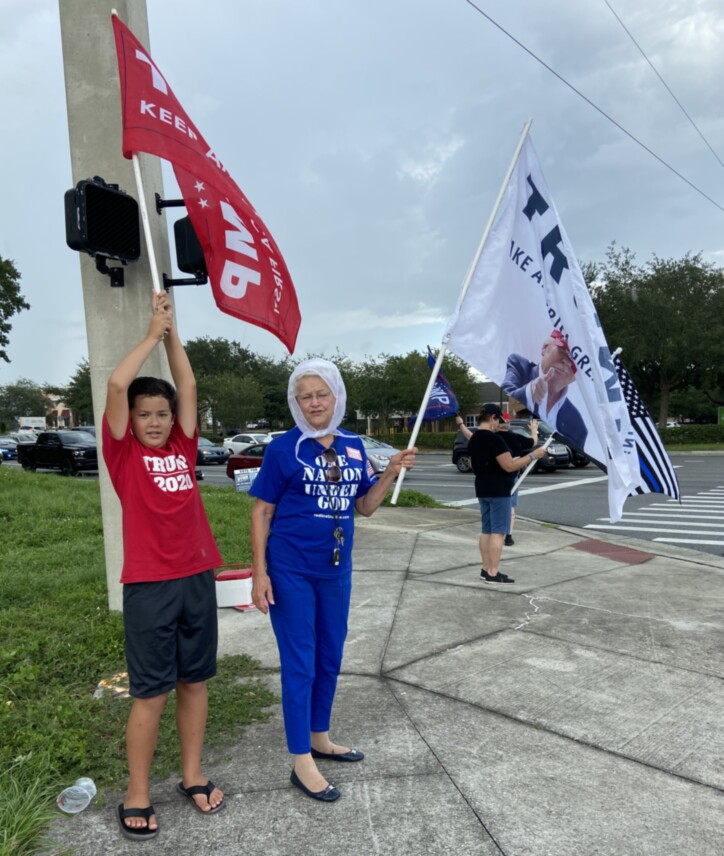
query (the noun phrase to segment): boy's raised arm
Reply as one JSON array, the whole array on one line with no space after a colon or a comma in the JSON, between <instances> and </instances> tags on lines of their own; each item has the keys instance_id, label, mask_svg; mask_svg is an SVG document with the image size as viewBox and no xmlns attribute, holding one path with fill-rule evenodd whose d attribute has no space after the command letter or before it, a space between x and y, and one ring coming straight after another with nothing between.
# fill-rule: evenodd
<instances>
[{"instance_id":1,"label":"boy's raised arm","mask_svg":"<svg viewBox=\"0 0 724 856\"><path fill-rule=\"evenodd\" d=\"M194 436L197 424L197 390L195 377L189 360L175 327L171 326L164 340L168 360L176 390L176 420L186 436L190 438Z\"/></svg>"},{"instance_id":2,"label":"boy's raised arm","mask_svg":"<svg viewBox=\"0 0 724 856\"><path fill-rule=\"evenodd\" d=\"M128 388L139 372L143 364L153 350L173 327L173 318L170 304L166 293L153 293L153 312L147 333L143 340L130 351L121 361L111 375L108 381L105 413L112 436L116 439L123 439L127 428L129 411L127 396Z\"/></svg>"}]
</instances>

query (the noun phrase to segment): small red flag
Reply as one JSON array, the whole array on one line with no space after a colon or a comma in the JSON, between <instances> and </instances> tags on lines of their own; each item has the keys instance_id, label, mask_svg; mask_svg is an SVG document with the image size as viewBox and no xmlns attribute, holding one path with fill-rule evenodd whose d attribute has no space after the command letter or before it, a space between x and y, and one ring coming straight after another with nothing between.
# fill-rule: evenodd
<instances>
[{"instance_id":1,"label":"small red flag","mask_svg":"<svg viewBox=\"0 0 724 856\"><path fill-rule=\"evenodd\" d=\"M203 250L215 301L221 311L263 328L277 336L292 354L301 321L296 293L287 267L276 243L256 211L188 116L148 52L128 28L114 14L113 23L120 75L124 157L140 151L159 156L171 162L192 223Z\"/></svg>"}]
</instances>

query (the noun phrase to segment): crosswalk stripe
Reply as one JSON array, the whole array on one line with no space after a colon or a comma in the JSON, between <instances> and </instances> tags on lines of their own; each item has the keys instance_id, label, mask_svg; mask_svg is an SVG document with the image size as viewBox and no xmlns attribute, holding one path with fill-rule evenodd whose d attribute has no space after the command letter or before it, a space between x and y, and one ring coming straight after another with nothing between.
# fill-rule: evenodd
<instances>
[{"instance_id":1,"label":"crosswalk stripe","mask_svg":"<svg viewBox=\"0 0 724 856\"><path fill-rule=\"evenodd\" d=\"M672 529L668 527L664 527L624 526L617 524L588 524L583 528L598 530L630 531L647 532L657 532L677 534L692 534L692 530L690 527L686 529ZM720 543L724 546L724 533L722 533L722 541L715 541L716 544ZM711 533L701 532L702 535Z\"/></svg>"},{"instance_id":2,"label":"crosswalk stripe","mask_svg":"<svg viewBox=\"0 0 724 856\"><path fill-rule=\"evenodd\" d=\"M709 504L715 507L719 507L724 506L724 498L720 500L718 499L709 499L702 497L688 497L680 502L673 500L666 500L667 504L673 503L678 506L687 506L685 505L699 506L703 504Z\"/></svg>"},{"instance_id":3,"label":"crosswalk stripe","mask_svg":"<svg viewBox=\"0 0 724 856\"><path fill-rule=\"evenodd\" d=\"M662 509L658 510L648 509L640 509L635 512L625 512L623 516L624 520L628 516L642 516L654 518L667 519L675 518L678 519L707 519L720 520L724 519L721 513L704 513L692 511L688 513L677 512L672 509Z\"/></svg>"},{"instance_id":4,"label":"crosswalk stripe","mask_svg":"<svg viewBox=\"0 0 724 856\"><path fill-rule=\"evenodd\" d=\"M705 545L715 545L724 544L724 540L707 540L707 538L717 537L724 528L724 496L719 500L719 492L724 492L724 486L706 491L701 491L696 495L683 495L680 502L670 499L664 502L655 502L637 510L623 513L621 522L613 525L608 517L597 518L597 522L585 525L584 529L662 533L651 540L675 543L695 543ZM688 539L671 538L670 535L689 535ZM686 529L671 529L672 525L686 526ZM724 530L720 534L724 538Z\"/></svg>"},{"instance_id":5,"label":"crosswalk stripe","mask_svg":"<svg viewBox=\"0 0 724 856\"><path fill-rule=\"evenodd\" d=\"M662 520L661 521L651 518L646 518L642 519L635 517L624 517L623 522L626 523L649 523L653 525L664 526L667 524ZM701 521L701 522L691 523L692 526L704 529L724 529L724 523L716 523ZM610 518L604 518L599 518L600 521L610 523ZM682 518L679 522L685 524L686 520ZM697 522L700 518L696 518Z\"/></svg>"}]
</instances>

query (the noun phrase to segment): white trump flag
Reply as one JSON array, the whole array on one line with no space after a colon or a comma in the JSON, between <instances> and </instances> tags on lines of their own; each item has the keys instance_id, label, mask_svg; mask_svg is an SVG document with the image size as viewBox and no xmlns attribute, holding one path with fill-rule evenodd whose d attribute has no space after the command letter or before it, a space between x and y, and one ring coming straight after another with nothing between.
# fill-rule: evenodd
<instances>
[{"instance_id":1,"label":"white trump flag","mask_svg":"<svg viewBox=\"0 0 724 856\"><path fill-rule=\"evenodd\" d=\"M576 257L560 220L530 140L526 137L509 183L499 217L490 232L442 341L449 349L501 386L505 392L546 422L579 449L606 466L609 479L609 514L614 523L621 517L624 501L641 483L634 433L613 361Z\"/></svg>"}]
</instances>

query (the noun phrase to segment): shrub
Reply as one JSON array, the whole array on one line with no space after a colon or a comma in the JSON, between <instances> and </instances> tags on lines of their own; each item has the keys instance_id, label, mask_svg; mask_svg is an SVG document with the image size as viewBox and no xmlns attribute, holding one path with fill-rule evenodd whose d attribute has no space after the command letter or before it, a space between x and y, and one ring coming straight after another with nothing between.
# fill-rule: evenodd
<instances>
[{"instance_id":1,"label":"shrub","mask_svg":"<svg viewBox=\"0 0 724 856\"><path fill-rule=\"evenodd\" d=\"M419 450L451 451L453 447L454 442L457 432L452 431L444 432L435 432L421 431L416 440L416 445ZM375 435L375 439L389 444L399 449L407 447L409 442L410 434L406 432L404 433Z\"/></svg>"},{"instance_id":2,"label":"shrub","mask_svg":"<svg viewBox=\"0 0 724 856\"><path fill-rule=\"evenodd\" d=\"M673 447L680 445L699 445L724 444L724 424L686 424L676 427L659 429L659 434L666 447Z\"/></svg>"}]
</instances>

